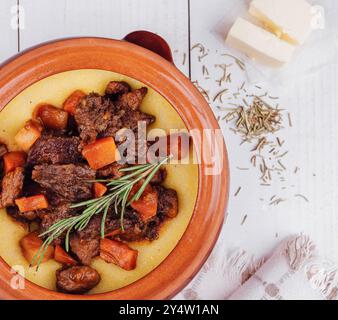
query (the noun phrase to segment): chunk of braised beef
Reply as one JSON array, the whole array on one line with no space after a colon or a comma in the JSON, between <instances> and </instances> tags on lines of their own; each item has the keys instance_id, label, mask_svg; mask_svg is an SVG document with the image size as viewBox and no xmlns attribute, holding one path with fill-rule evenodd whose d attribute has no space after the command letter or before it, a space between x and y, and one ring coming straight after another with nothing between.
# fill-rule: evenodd
<instances>
[{"instance_id":1,"label":"chunk of braised beef","mask_svg":"<svg viewBox=\"0 0 338 320\"><path fill-rule=\"evenodd\" d=\"M85 229L78 231L71 236L70 241L70 246L73 253L77 256L81 263L85 265L89 265L94 257L99 255L100 234L101 228L101 216L94 216L89 222Z\"/></svg>"},{"instance_id":2,"label":"chunk of braised beef","mask_svg":"<svg viewBox=\"0 0 338 320\"><path fill-rule=\"evenodd\" d=\"M143 99L147 92L147 88L143 87L121 95L119 97L114 103L110 110L111 110L112 116L107 128L101 135L105 137L110 136L115 137L116 133L120 130L124 128L131 129L136 133L138 128L138 123L143 120L147 126L155 121L155 117L140 111L139 108L141 104Z\"/></svg>"},{"instance_id":3,"label":"chunk of braised beef","mask_svg":"<svg viewBox=\"0 0 338 320\"><path fill-rule=\"evenodd\" d=\"M56 207L61 205L68 204L70 201L67 199L54 192L50 190L43 189L43 191L42 193L47 197L48 201L48 202L51 206Z\"/></svg>"},{"instance_id":4,"label":"chunk of braised beef","mask_svg":"<svg viewBox=\"0 0 338 320\"><path fill-rule=\"evenodd\" d=\"M158 194L158 206L157 213L158 215L167 217L172 218L176 217L178 213L178 198L177 193L175 190L166 188L162 186L154 186L154 187Z\"/></svg>"},{"instance_id":5,"label":"chunk of braised beef","mask_svg":"<svg viewBox=\"0 0 338 320\"><path fill-rule=\"evenodd\" d=\"M65 199L51 190L50 189L48 190L44 188L39 184L36 182L32 180L27 178L27 174L26 173L26 178L25 180L23 192L23 196L28 197L41 194L45 195L47 199L49 204L51 207L55 207L60 206L60 205L69 203L69 201Z\"/></svg>"},{"instance_id":6,"label":"chunk of braised beef","mask_svg":"<svg viewBox=\"0 0 338 320\"><path fill-rule=\"evenodd\" d=\"M158 237L159 228L162 222L160 218L156 216L144 223L140 218L136 211L127 209L125 214L124 225L124 231L116 235L116 238L122 241L129 242L147 240L151 241L157 239Z\"/></svg>"},{"instance_id":7,"label":"chunk of braised beef","mask_svg":"<svg viewBox=\"0 0 338 320\"><path fill-rule=\"evenodd\" d=\"M126 165L124 164L120 164L117 162L115 162L113 163L98 170L97 169L97 174L96 172L98 178L119 178L123 176L124 174L124 172L120 171L119 170L126 167Z\"/></svg>"},{"instance_id":8,"label":"chunk of braised beef","mask_svg":"<svg viewBox=\"0 0 338 320\"><path fill-rule=\"evenodd\" d=\"M110 100L95 93L90 93L86 98L82 99L80 104L77 106L75 114L75 120L77 124L80 135L80 137L85 145L95 141L99 133L104 132L107 128L111 119L112 115L110 111L112 106L112 102Z\"/></svg>"},{"instance_id":9,"label":"chunk of braised beef","mask_svg":"<svg viewBox=\"0 0 338 320\"><path fill-rule=\"evenodd\" d=\"M94 269L90 267L86 266L74 266L67 268L63 268L56 271L57 289L62 292L74 294L81 294L85 293L95 287L99 283L101 279L99 273Z\"/></svg>"},{"instance_id":10,"label":"chunk of braised beef","mask_svg":"<svg viewBox=\"0 0 338 320\"><path fill-rule=\"evenodd\" d=\"M1 199L0 204L0 208L5 207L11 206L15 205L15 199L17 199L21 194L23 189L24 179L25 178L24 173L24 169L20 167L19 167L15 169L15 170L8 173L3 177L2 184Z\"/></svg>"},{"instance_id":11,"label":"chunk of braised beef","mask_svg":"<svg viewBox=\"0 0 338 320\"><path fill-rule=\"evenodd\" d=\"M112 98L116 98L116 96L127 93L130 91L130 87L128 83L121 81L122 82L116 81L111 81L107 86L105 92L105 94L111 97Z\"/></svg>"},{"instance_id":12,"label":"chunk of braised beef","mask_svg":"<svg viewBox=\"0 0 338 320\"><path fill-rule=\"evenodd\" d=\"M160 217L156 216L151 219L147 221L144 231L144 236L146 240L152 241L158 239L160 227L162 223L162 219Z\"/></svg>"},{"instance_id":13,"label":"chunk of braised beef","mask_svg":"<svg viewBox=\"0 0 338 320\"><path fill-rule=\"evenodd\" d=\"M134 131L135 132L137 131L139 122L144 122L146 126L150 125L151 124L155 121L155 117L146 113L136 110L137 111L130 112L126 112L122 118L121 117L122 125L123 127L128 128Z\"/></svg>"},{"instance_id":14,"label":"chunk of braised beef","mask_svg":"<svg viewBox=\"0 0 338 320\"><path fill-rule=\"evenodd\" d=\"M64 137L66 136L57 137L48 135L44 135L38 139L31 148L28 154L27 162L29 165L46 164L65 164L76 163L80 161L82 157L79 151L79 146L80 142L78 137Z\"/></svg>"},{"instance_id":15,"label":"chunk of braised beef","mask_svg":"<svg viewBox=\"0 0 338 320\"><path fill-rule=\"evenodd\" d=\"M61 197L70 202L77 202L92 198L92 183L91 181L95 179L95 171L86 165L79 164L53 165L44 164L35 166L32 172L32 179L38 183L44 188L48 189L57 194Z\"/></svg>"},{"instance_id":16,"label":"chunk of braised beef","mask_svg":"<svg viewBox=\"0 0 338 320\"><path fill-rule=\"evenodd\" d=\"M82 239L92 239L99 238L100 236L101 226L101 222L102 218L101 215L97 215L93 216L87 225L83 230L77 232L81 240Z\"/></svg>"},{"instance_id":17,"label":"chunk of braised beef","mask_svg":"<svg viewBox=\"0 0 338 320\"><path fill-rule=\"evenodd\" d=\"M121 222L120 215L115 213L113 208L111 208L111 212L110 213L107 217L105 223L105 234L115 233L117 230L121 231ZM141 222L136 212L130 208L126 208L126 210L124 214L123 225L124 230L132 229L137 224Z\"/></svg>"},{"instance_id":18,"label":"chunk of braised beef","mask_svg":"<svg viewBox=\"0 0 338 320\"><path fill-rule=\"evenodd\" d=\"M138 127L139 122L144 122L146 127L155 121L155 117L137 110L132 112L121 109L115 113L106 130L102 133L101 137L115 137L116 133L123 128L127 128L131 130L135 133L137 133Z\"/></svg>"},{"instance_id":19,"label":"chunk of braised beef","mask_svg":"<svg viewBox=\"0 0 338 320\"><path fill-rule=\"evenodd\" d=\"M139 224L135 224L132 228L127 229L123 232L117 235L116 238L119 240L126 242L134 242L143 240L144 238L143 228Z\"/></svg>"},{"instance_id":20,"label":"chunk of braised beef","mask_svg":"<svg viewBox=\"0 0 338 320\"><path fill-rule=\"evenodd\" d=\"M159 234L159 230L161 223L160 219L158 217L154 217L149 221L145 224L141 223L133 225L133 227L125 230L125 231L121 233L116 236L119 240L127 242L130 242L146 240L152 241L158 239Z\"/></svg>"},{"instance_id":21,"label":"chunk of braised beef","mask_svg":"<svg viewBox=\"0 0 338 320\"><path fill-rule=\"evenodd\" d=\"M133 111L135 111L139 109L143 100L149 90L145 87L142 87L142 88L131 91L132 92L125 93L121 95L116 103L117 107L121 109L130 109Z\"/></svg>"},{"instance_id":22,"label":"chunk of braised beef","mask_svg":"<svg viewBox=\"0 0 338 320\"><path fill-rule=\"evenodd\" d=\"M91 239L81 239L79 235L77 233L73 233L70 239L70 244L71 250L77 257L82 264L86 265L90 265L91 262L93 258L99 255L99 238Z\"/></svg>"},{"instance_id":23,"label":"chunk of braised beef","mask_svg":"<svg viewBox=\"0 0 338 320\"><path fill-rule=\"evenodd\" d=\"M41 210L36 211L36 215L41 219L39 233L43 233L48 230L51 226L60 221L71 217L77 214L76 210L72 209L69 204L65 204L55 207L51 207L47 209ZM65 233L61 235L61 236L54 240L53 244L58 245L62 244L65 236Z\"/></svg>"}]
</instances>

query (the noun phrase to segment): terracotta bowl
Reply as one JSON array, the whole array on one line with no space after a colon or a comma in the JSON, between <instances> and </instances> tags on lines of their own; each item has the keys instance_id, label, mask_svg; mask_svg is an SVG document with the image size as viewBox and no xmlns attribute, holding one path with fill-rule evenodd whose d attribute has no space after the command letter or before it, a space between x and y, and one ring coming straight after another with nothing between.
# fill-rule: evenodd
<instances>
[{"instance_id":1,"label":"terracotta bowl","mask_svg":"<svg viewBox=\"0 0 338 320\"><path fill-rule=\"evenodd\" d=\"M182 74L172 63L172 57L169 47L163 39L151 33L145 32L137 32L129 35L123 40L115 40L99 38L75 38L46 43L28 50L7 61L0 69L0 111L18 94L37 81L52 75L65 71L81 69L100 69L120 73L136 79L151 87L159 93L173 106L180 116L188 129L219 129L218 124L209 106L202 96L187 77ZM223 169L219 175L206 175L207 164L203 159L199 167L199 181L197 198L194 211L190 222L183 236L175 248L165 260L151 272L139 280L125 287L111 292L94 295L68 295L48 290L26 281L26 288L22 290L13 290L10 286L11 273L8 265L0 258L0 298L5 299L163 299L169 299L182 290L200 269L212 250L217 239L223 223L228 196L228 166L226 150L223 141L214 147L221 153L214 159Z\"/></svg>"}]
</instances>

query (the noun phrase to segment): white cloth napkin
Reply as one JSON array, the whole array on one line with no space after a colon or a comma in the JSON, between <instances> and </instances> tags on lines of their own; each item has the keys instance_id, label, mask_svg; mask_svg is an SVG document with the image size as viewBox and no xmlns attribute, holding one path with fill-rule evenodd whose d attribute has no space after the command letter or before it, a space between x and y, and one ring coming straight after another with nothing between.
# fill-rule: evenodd
<instances>
[{"instance_id":1,"label":"white cloth napkin","mask_svg":"<svg viewBox=\"0 0 338 320\"><path fill-rule=\"evenodd\" d=\"M296 235L282 241L271 256L266 261L257 259L242 250L235 250L225 257L220 265L215 261L213 255L209 260L200 273L193 281L176 299L202 300L209 299L254 300L338 300L338 269L333 263L321 258L318 254L315 246L308 236L302 235Z\"/></svg>"},{"instance_id":2,"label":"white cloth napkin","mask_svg":"<svg viewBox=\"0 0 338 320\"><path fill-rule=\"evenodd\" d=\"M254 275L229 297L229 299L242 300L321 300L336 300L338 292L338 269L331 263L320 258L317 254L315 246L307 236L300 235L282 242L271 257L257 271Z\"/></svg>"}]
</instances>

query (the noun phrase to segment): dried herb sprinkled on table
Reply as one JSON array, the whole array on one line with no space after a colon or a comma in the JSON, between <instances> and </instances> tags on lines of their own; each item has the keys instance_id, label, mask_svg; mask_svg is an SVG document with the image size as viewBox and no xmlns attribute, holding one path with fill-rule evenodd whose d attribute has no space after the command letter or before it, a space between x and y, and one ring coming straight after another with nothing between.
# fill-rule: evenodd
<instances>
[{"instance_id":1,"label":"dried herb sprinkled on table","mask_svg":"<svg viewBox=\"0 0 338 320\"><path fill-rule=\"evenodd\" d=\"M281 137L280 130L284 128L293 128L293 122L290 114L279 106L279 97L274 94L270 94L262 84L251 85L242 80L246 77L246 67L244 61L229 53L208 50L202 43L197 43L191 47L192 54L191 58L201 65L199 80L193 82L198 89L215 110L217 119L221 123L226 124L229 130L241 137L240 145L250 145L248 161L251 166L241 163L234 166L239 171L257 170L258 176L258 182L261 187L269 189L276 181L282 191L296 187L287 181L290 172L295 174L299 171L299 167L294 166L289 173L288 153L286 140ZM267 202L273 205L277 205L283 202L285 198L275 196L274 200ZM234 76L243 71L243 77L240 77L240 82L236 83ZM237 196L239 191L233 195Z\"/></svg>"}]
</instances>

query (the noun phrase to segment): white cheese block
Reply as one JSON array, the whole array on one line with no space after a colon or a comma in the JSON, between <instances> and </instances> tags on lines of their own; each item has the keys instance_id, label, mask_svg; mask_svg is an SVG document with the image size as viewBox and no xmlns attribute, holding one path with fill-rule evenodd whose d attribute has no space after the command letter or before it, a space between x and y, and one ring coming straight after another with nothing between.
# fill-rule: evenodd
<instances>
[{"instance_id":1,"label":"white cheese block","mask_svg":"<svg viewBox=\"0 0 338 320\"><path fill-rule=\"evenodd\" d=\"M280 67L291 60L295 47L292 45L280 39L276 36L260 27L253 24L241 18L238 18L227 35L226 43L230 46L242 52L251 58L269 66L274 67Z\"/></svg>"},{"instance_id":2,"label":"white cheese block","mask_svg":"<svg viewBox=\"0 0 338 320\"><path fill-rule=\"evenodd\" d=\"M303 44L309 35L312 29L311 26L312 15L311 10L311 5L305 0L253 0L250 5L249 13L263 23L264 27L272 32L282 39L296 45Z\"/></svg>"}]
</instances>

